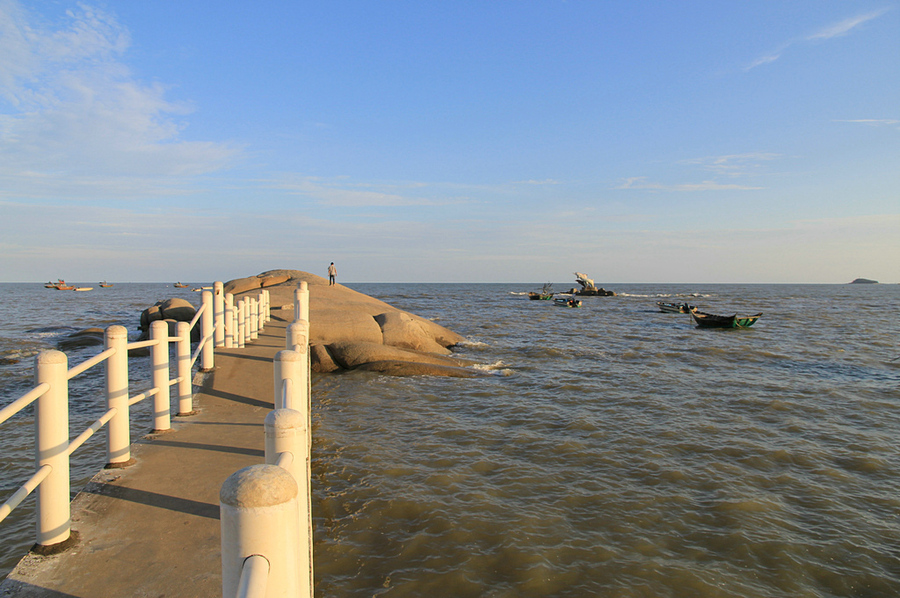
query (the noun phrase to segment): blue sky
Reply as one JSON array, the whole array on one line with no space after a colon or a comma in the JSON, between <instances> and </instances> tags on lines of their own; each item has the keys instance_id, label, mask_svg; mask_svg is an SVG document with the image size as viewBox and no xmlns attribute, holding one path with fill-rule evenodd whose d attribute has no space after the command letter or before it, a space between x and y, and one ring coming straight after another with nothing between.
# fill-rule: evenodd
<instances>
[{"instance_id":1,"label":"blue sky","mask_svg":"<svg viewBox=\"0 0 900 598\"><path fill-rule=\"evenodd\" d=\"M279 267L323 274L330 261L338 265L339 281L508 282L574 281L573 271L585 272L599 282L847 282L859 276L900 283L900 1L695 2L565 1L396 2L392 1L268 2L71 2L67 0L0 1L0 281L93 280L129 281L228 280Z\"/></svg>"}]
</instances>

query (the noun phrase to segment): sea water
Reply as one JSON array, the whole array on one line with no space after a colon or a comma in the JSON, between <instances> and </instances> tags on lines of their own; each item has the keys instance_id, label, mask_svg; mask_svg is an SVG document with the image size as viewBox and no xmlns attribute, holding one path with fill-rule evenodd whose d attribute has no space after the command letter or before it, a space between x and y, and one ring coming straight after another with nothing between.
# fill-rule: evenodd
<instances>
[{"instance_id":1,"label":"sea water","mask_svg":"<svg viewBox=\"0 0 900 598\"><path fill-rule=\"evenodd\" d=\"M316 594L324 596L747 596L900 596L900 348L897 344L900 285L614 285L617 297L584 297L581 309L526 299L541 284L350 284L352 288L442 324L467 338L454 352L485 373L481 378L389 377L363 371L313 377L313 472ZM0 314L0 355L16 354L22 361L0 365L0 405L18 397L31 385L29 354L53 344L55 328L126 324L133 332L141 309L162 298L191 294L161 285L121 289L122 303L95 291L78 298L34 285L0 285L0 292L25 297ZM688 302L712 313L764 314L752 328L743 330L698 329L687 314L660 313L655 301ZM32 453L24 432L7 440L9 423L0 427L3 498L26 479ZM31 543L33 523L0 523L5 568L13 565ZM73 468L73 490L103 464L102 439ZM74 410L91 411L102 393L102 372L92 384L86 380ZM49 320L46 301L53 301L67 316Z\"/></svg>"}]
</instances>

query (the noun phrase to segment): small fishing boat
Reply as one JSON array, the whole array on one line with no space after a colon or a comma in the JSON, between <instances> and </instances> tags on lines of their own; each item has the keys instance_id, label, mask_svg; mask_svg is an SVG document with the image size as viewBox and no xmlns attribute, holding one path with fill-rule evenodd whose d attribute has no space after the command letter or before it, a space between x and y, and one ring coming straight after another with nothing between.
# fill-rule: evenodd
<instances>
[{"instance_id":1,"label":"small fishing boat","mask_svg":"<svg viewBox=\"0 0 900 598\"><path fill-rule=\"evenodd\" d=\"M748 316L737 316L739 315L724 316L705 313L696 310L691 312L692 317L699 327L712 328L749 328L761 317L762 313Z\"/></svg>"},{"instance_id":2,"label":"small fishing boat","mask_svg":"<svg viewBox=\"0 0 900 598\"><path fill-rule=\"evenodd\" d=\"M567 307L582 307L582 300L577 300L572 297L558 297L553 300L555 304L560 306Z\"/></svg>"},{"instance_id":3,"label":"small fishing boat","mask_svg":"<svg viewBox=\"0 0 900 598\"><path fill-rule=\"evenodd\" d=\"M543 285L541 293L535 292L529 292L528 295L530 300L549 300L553 298L552 285L549 283Z\"/></svg>"},{"instance_id":4,"label":"small fishing boat","mask_svg":"<svg viewBox=\"0 0 900 598\"><path fill-rule=\"evenodd\" d=\"M63 281L61 281L56 285L54 287L55 289L60 290L73 290L77 287L68 284Z\"/></svg>"},{"instance_id":5,"label":"small fishing boat","mask_svg":"<svg viewBox=\"0 0 900 598\"><path fill-rule=\"evenodd\" d=\"M178 282L173 285L176 288L186 288L190 285Z\"/></svg>"},{"instance_id":6,"label":"small fishing boat","mask_svg":"<svg viewBox=\"0 0 900 598\"><path fill-rule=\"evenodd\" d=\"M61 285L65 285L65 281L59 278L57 282L49 282L45 284L45 288L54 288L54 289Z\"/></svg>"},{"instance_id":7,"label":"small fishing boat","mask_svg":"<svg viewBox=\"0 0 900 598\"><path fill-rule=\"evenodd\" d=\"M99 285L102 288L108 288L113 286L113 284L105 281L104 282L100 282Z\"/></svg>"},{"instance_id":8,"label":"small fishing boat","mask_svg":"<svg viewBox=\"0 0 900 598\"><path fill-rule=\"evenodd\" d=\"M696 307L686 303L676 304L678 303L657 302L657 305L662 312L671 313L690 313L697 309Z\"/></svg>"},{"instance_id":9,"label":"small fishing boat","mask_svg":"<svg viewBox=\"0 0 900 598\"><path fill-rule=\"evenodd\" d=\"M79 292L92 291L94 287L73 287L72 290Z\"/></svg>"}]
</instances>

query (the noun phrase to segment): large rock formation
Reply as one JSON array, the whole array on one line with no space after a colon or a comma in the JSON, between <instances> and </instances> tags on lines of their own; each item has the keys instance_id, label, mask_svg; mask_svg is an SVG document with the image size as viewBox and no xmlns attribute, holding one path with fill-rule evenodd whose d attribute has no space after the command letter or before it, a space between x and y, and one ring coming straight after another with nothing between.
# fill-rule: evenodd
<instances>
[{"instance_id":1,"label":"large rock formation","mask_svg":"<svg viewBox=\"0 0 900 598\"><path fill-rule=\"evenodd\" d=\"M473 363L451 357L450 348L464 340L460 335L427 319L398 309L386 303L338 284L329 286L327 279L305 272L294 270L271 270L255 276L230 281L224 285L224 291L238 297L258 294L260 288L269 290L272 309L293 310L294 292L301 280L307 282L310 294L310 352L313 371L328 372L351 369L363 369L395 375L441 375L474 377L482 374L470 367Z\"/></svg>"},{"instance_id":2,"label":"large rock formation","mask_svg":"<svg viewBox=\"0 0 900 598\"><path fill-rule=\"evenodd\" d=\"M171 298L159 302L143 311L140 318L141 335L139 340L145 340L150 338L150 326L153 321L162 320L168 322L169 336L176 336L176 330L175 323L180 322L190 322L196 314L196 309L189 301L179 298ZM199 341L199 328L195 327L192 333L192 341Z\"/></svg>"}]
</instances>

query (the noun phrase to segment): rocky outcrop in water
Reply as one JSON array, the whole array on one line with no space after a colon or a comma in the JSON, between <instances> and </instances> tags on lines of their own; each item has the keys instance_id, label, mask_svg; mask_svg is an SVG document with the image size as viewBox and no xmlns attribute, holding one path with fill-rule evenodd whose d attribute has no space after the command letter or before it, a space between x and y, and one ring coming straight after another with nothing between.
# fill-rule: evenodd
<instances>
[{"instance_id":1,"label":"rocky outcrop in water","mask_svg":"<svg viewBox=\"0 0 900 598\"><path fill-rule=\"evenodd\" d=\"M152 322L159 320L167 321L169 325L169 336L176 336L176 322L190 322L196 314L196 308L187 300L179 298L170 298L156 303L142 312L140 318L140 326L141 334L139 340L146 340L150 338L150 326ZM199 341L199 327L195 326L192 332L192 341Z\"/></svg>"},{"instance_id":2,"label":"rocky outcrop in water","mask_svg":"<svg viewBox=\"0 0 900 598\"><path fill-rule=\"evenodd\" d=\"M272 307L293 310L294 290L301 281L307 282L310 294L310 352L313 372L329 372L354 369L374 371L394 375L435 375L471 377L481 375L470 362L452 357L450 348L464 340L462 336L425 318L400 310L384 302L341 285L329 285L327 279L299 270L273 270L251 277L229 281L223 291L239 296L255 294L262 288L268 289Z\"/></svg>"},{"instance_id":3,"label":"rocky outcrop in water","mask_svg":"<svg viewBox=\"0 0 900 598\"><path fill-rule=\"evenodd\" d=\"M862 278L858 278L854 280L849 284L878 284L878 281L870 279Z\"/></svg>"}]
</instances>

